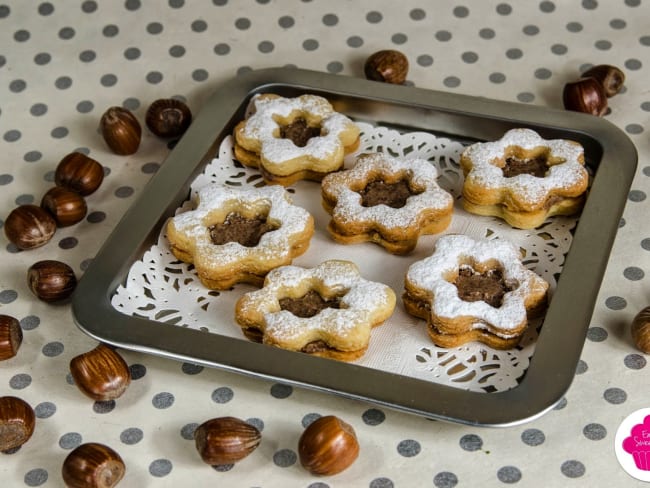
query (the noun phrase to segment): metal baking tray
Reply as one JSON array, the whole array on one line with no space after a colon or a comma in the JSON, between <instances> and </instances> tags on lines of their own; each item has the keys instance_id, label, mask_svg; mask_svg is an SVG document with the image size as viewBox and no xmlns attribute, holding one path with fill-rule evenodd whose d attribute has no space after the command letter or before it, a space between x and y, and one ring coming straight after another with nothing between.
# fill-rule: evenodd
<instances>
[{"instance_id":1,"label":"metal baking tray","mask_svg":"<svg viewBox=\"0 0 650 488\"><path fill-rule=\"evenodd\" d=\"M483 426L509 426L531 420L552 409L570 387L577 366L596 299L637 164L637 151L627 136L608 121L590 115L417 88L379 83L362 79L296 69L275 68L246 73L217 87L180 141L105 242L81 280L73 298L72 309L77 326L95 339L112 345L341 395L436 419ZM529 127L545 138L565 138L579 141L585 148L586 160L594 175L591 188L529 365L516 387L503 392L487 393L466 390L352 364L310 356L239 339L122 314L111 306L111 296L125 280L130 267L156 240L166 219L188 198L191 183L213 157L221 141L243 117L251 96L264 91L290 97L305 93L324 95L338 111L360 120L440 134L466 141L498 140L510 128Z\"/></svg>"}]
</instances>

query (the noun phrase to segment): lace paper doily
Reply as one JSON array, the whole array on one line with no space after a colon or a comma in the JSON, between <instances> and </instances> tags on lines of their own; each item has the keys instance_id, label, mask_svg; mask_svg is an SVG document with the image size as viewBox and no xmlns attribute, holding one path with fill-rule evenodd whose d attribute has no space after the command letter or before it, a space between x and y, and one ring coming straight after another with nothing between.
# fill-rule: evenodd
<instances>
[{"instance_id":1,"label":"lace paper doily","mask_svg":"<svg viewBox=\"0 0 650 488\"><path fill-rule=\"evenodd\" d=\"M424 321L408 315L399 300L392 318L374 329L368 351L356 364L469 390L485 392L502 391L515 387L528 366L540 323L532 324L519 347L508 351L494 350L482 344L474 343L451 349L438 348L429 340ZM477 238L506 239L520 246L525 255L524 264L549 282L553 291L571 242L572 230L577 222L574 218L556 217L536 230L515 230L501 220L467 214L459 202L462 186L462 174L458 161L464 146L458 142L423 132L401 133L395 130L359 122L362 132L359 152L385 152L397 157L415 157L427 159L439 169L439 185L449 191L456 199L452 223L444 233L461 233ZM182 327L187 327L247 340L234 320L234 304L242 294L254 288L247 285L237 285L231 290L219 292L206 289L194 274L192 266L178 261L170 251L165 236L162 232L157 242L131 268L125 284L117 289L112 299L112 306L122 313ZM423 236L410 256L393 256L374 244L339 245L330 238L326 230L329 217L321 206L320 186L316 182L301 181L289 188L296 204L305 208L315 217L316 231L307 252L293 263L310 268L327 259L348 259L358 264L365 278L386 283L401 297L404 286L404 276L409 265L431 254L437 236ZM220 146L218 155L193 182L190 190L194 193L206 184L219 183L240 187L265 185L257 170L242 167L232 159L232 140L228 136ZM191 204L188 199L178 211L190 210ZM346 157L346 168L354 163L354 155Z\"/></svg>"}]
</instances>

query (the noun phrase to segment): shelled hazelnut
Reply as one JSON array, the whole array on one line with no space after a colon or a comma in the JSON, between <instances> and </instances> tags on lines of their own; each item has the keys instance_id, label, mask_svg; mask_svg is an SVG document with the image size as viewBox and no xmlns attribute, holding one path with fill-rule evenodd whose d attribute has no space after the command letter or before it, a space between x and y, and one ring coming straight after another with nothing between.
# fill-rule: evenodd
<instances>
[{"instance_id":1,"label":"shelled hazelnut","mask_svg":"<svg viewBox=\"0 0 650 488\"><path fill-rule=\"evenodd\" d=\"M124 476L126 469L125 463L119 454L108 446L98 443L87 443L77 446L66 458L62 466L62 475L64 483L70 488L110 488L116 486Z\"/></svg>"},{"instance_id":2,"label":"shelled hazelnut","mask_svg":"<svg viewBox=\"0 0 650 488\"><path fill-rule=\"evenodd\" d=\"M135 116L128 110L121 107L114 106L109 108L102 116L100 122L100 128L105 141L111 150L118 155L129 155L135 153L139 146L141 139L141 127Z\"/></svg>"},{"instance_id":3,"label":"shelled hazelnut","mask_svg":"<svg viewBox=\"0 0 650 488\"><path fill-rule=\"evenodd\" d=\"M76 385L83 394L96 401L106 401L115 399L121 396L128 387L131 381L130 371L128 365L118 352L106 345L101 344L92 350L72 358L70 362L70 371Z\"/></svg>"},{"instance_id":4,"label":"shelled hazelnut","mask_svg":"<svg viewBox=\"0 0 650 488\"><path fill-rule=\"evenodd\" d=\"M257 428L235 417L221 417L208 420L195 429L194 437L196 448L203 461L207 464L214 465L221 465L232 464L244 458L257 448L261 440L261 434Z\"/></svg>"},{"instance_id":5,"label":"shelled hazelnut","mask_svg":"<svg viewBox=\"0 0 650 488\"><path fill-rule=\"evenodd\" d=\"M58 164L54 176L56 185L67 188L76 192L83 196L88 196L97 190L103 181L104 175L104 170L101 164L97 161L79 152L72 152L64 157Z\"/></svg>"},{"instance_id":6,"label":"shelled hazelnut","mask_svg":"<svg viewBox=\"0 0 650 488\"><path fill-rule=\"evenodd\" d=\"M73 225L83 220L87 213L87 205L83 196L76 192L60 186L55 186L46 192L41 201L41 207L48 211L55 219L59 227L64 227Z\"/></svg>"},{"instance_id":7,"label":"shelled hazelnut","mask_svg":"<svg viewBox=\"0 0 650 488\"><path fill-rule=\"evenodd\" d=\"M14 209L7 217L4 224L4 230L8 240L20 249L25 250L36 248L44 245L51 240L56 230L57 225L55 219L47 211L36 205L30 204L24 204Z\"/></svg>"},{"instance_id":8,"label":"shelled hazelnut","mask_svg":"<svg viewBox=\"0 0 650 488\"><path fill-rule=\"evenodd\" d=\"M35 296L41 300L47 302L54 302L63 300L69 297L74 291L77 284L77 280L74 272L70 266L65 263L55 260L44 260L34 263L28 270L28 286Z\"/></svg>"},{"instance_id":9,"label":"shelled hazelnut","mask_svg":"<svg viewBox=\"0 0 650 488\"><path fill-rule=\"evenodd\" d=\"M649 306L642 309L634 318L631 324L631 335L637 348L644 353L650 354L650 306Z\"/></svg>"},{"instance_id":10,"label":"shelled hazelnut","mask_svg":"<svg viewBox=\"0 0 650 488\"><path fill-rule=\"evenodd\" d=\"M149 107L146 113L145 122L148 128L156 135L163 138L167 138L180 137L188 128L192 121L192 115L188 106L183 102L176 99L166 98L154 101Z\"/></svg>"},{"instance_id":11,"label":"shelled hazelnut","mask_svg":"<svg viewBox=\"0 0 650 488\"><path fill-rule=\"evenodd\" d=\"M0 451L7 451L18 448L28 441L34 433L35 425L35 414L31 406L26 402L18 397L10 396L0 397Z\"/></svg>"},{"instance_id":12,"label":"shelled hazelnut","mask_svg":"<svg viewBox=\"0 0 650 488\"><path fill-rule=\"evenodd\" d=\"M401 52L394 50L381 50L368 57L364 65L364 73L366 78L370 80L384 82L394 84L402 84L406 81L409 65L407 57Z\"/></svg>"},{"instance_id":13,"label":"shelled hazelnut","mask_svg":"<svg viewBox=\"0 0 650 488\"><path fill-rule=\"evenodd\" d=\"M620 92L624 84L625 78L625 74L617 67L610 65L603 64L594 66L582 74L582 77L587 78L595 78L603 87L607 98L612 97Z\"/></svg>"},{"instance_id":14,"label":"shelled hazelnut","mask_svg":"<svg viewBox=\"0 0 650 488\"><path fill-rule=\"evenodd\" d=\"M359 444L354 429L348 424L337 417L331 415L321 417L310 424L304 431L299 440L298 447L299 458L303 467L313 474L326 476L336 474L346 469L357 459L359 452Z\"/></svg>"},{"instance_id":15,"label":"shelled hazelnut","mask_svg":"<svg viewBox=\"0 0 650 488\"><path fill-rule=\"evenodd\" d=\"M607 97L604 89L600 82L594 78L582 78L576 81L567 83L564 88L563 93L563 102L565 109L580 112L587 113L596 116L600 116L604 115L608 107Z\"/></svg>"},{"instance_id":16,"label":"shelled hazelnut","mask_svg":"<svg viewBox=\"0 0 650 488\"><path fill-rule=\"evenodd\" d=\"M11 316L2 314L0 317L0 361L9 359L15 356L22 343L23 337L22 329L18 320Z\"/></svg>"}]
</instances>

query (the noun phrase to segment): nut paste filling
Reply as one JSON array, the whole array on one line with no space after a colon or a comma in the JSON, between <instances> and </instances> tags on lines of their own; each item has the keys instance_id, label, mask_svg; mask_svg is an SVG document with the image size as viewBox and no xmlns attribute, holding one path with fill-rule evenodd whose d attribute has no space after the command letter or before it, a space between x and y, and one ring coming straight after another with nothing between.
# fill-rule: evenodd
<instances>
[{"instance_id":1,"label":"nut paste filling","mask_svg":"<svg viewBox=\"0 0 650 488\"><path fill-rule=\"evenodd\" d=\"M422 192L413 192L410 188L407 180L403 179L393 183L387 183L382 180L370 181L360 193L362 197L361 205L364 207L371 207L383 204L393 208L401 208L405 206L408 198Z\"/></svg>"},{"instance_id":2,"label":"nut paste filling","mask_svg":"<svg viewBox=\"0 0 650 488\"><path fill-rule=\"evenodd\" d=\"M299 117L289 124L280 126L280 138L290 140L298 147L305 147L310 139L321 135L321 126L309 126L305 118Z\"/></svg>"},{"instance_id":3,"label":"nut paste filling","mask_svg":"<svg viewBox=\"0 0 650 488\"><path fill-rule=\"evenodd\" d=\"M340 297L334 297L330 299L324 298L316 290L311 290L301 297L297 298L286 297L279 300L281 310L287 310L298 317L305 318L309 318L316 315L326 308L340 308Z\"/></svg>"},{"instance_id":4,"label":"nut paste filling","mask_svg":"<svg viewBox=\"0 0 650 488\"><path fill-rule=\"evenodd\" d=\"M458 275L454 283L457 289L460 299L468 302L483 301L493 307L498 308L502 306L504 295L508 292L512 291L516 286L507 283L504 278L503 273L499 268L488 270L484 273L477 272L470 266L464 266L459 269Z\"/></svg>"},{"instance_id":5,"label":"nut paste filling","mask_svg":"<svg viewBox=\"0 0 650 488\"><path fill-rule=\"evenodd\" d=\"M528 174L538 178L543 178L546 174L549 168L549 164L547 158L543 156L539 156L530 158L521 158L514 156L510 156L505 159L505 164L502 170L504 178L511 178L523 174Z\"/></svg>"},{"instance_id":6,"label":"nut paste filling","mask_svg":"<svg viewBox=\"0 0 650 488\"><path fill-rule=\"evenodd\" d=\"M236 242L246 247L253 247L257 245L263 235L279 228L279 226L269 222L265 216L259 215L253 218L248 218L237 212L231 212L227 216L224 222L209 226L210 238L215 245L223 245L230 242Z\"/></svg>"}]
</instances>

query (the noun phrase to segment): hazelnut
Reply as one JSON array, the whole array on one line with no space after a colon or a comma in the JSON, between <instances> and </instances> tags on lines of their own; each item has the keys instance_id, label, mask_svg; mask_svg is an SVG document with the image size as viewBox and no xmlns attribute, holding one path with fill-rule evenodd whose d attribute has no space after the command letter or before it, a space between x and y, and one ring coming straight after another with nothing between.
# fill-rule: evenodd
<instances>
[{"instance_id":1,"label":"hazelnut","mask_svg":"<svg viewBox=\"0 0 650 488\"><path fill-rule=\"evenodd\" d=\"M89 195L96 191L102 183L104 176L104 169L100 163L80 152L72 152L64 157L57 166L54 177L56 185L64 187L74 191L83 196Z\"/></svg>"},{"instance_id":2,"label":"hazelnut","mask_svg":"<svg viewBox=\"0 0 650 488\"><path fill-rule=\"evenodd\" d=\"M147 126L155 135L165 138L179 137L185 132L192 122L192 115L190 110L186 104L179 100L175 99L158 99L151 104L146 112L145 121Z\"/></svg>"},{"instance_id":3,"label":"hazelnut","mask_svg":"<svg viewBox=\"0 0 650 488\"><path fill-rule=\"evenodd\" d=\"M41 203L41 207L48 211L55 219L59 227L69 226L78 223L86 216L87 210L86 202L83 196L76 192L60 186L56 186L47 191L43 197Z\"/></svg>"},{"instance_id":4,"label":"hazelnut","mask_svg":"<svg viewBox=\"0 0 650 488\"><path fill-rule=\"evenodd\" d=\"M115 153L121 155L129 155L135 153L139 146L141 138L141 127L135 116L128 110L121 107L114 106L109 108L101 117L100 126L102 134L109 148Z\"/></svg>"},{"instance_id":5,"label":"hazelnut","mask_svg":"<svg viewBox=\"0 0 650 488\"><path fill-rule=\"evenodd\" d=\"M20 249L24 250L36 248L44 245L52 238L56 230L56 222L50 214L39 206L30 204L25 204L14 209L7 217L4 224L5 233L9 241L15 245Z\"/></svg>"},{"instance_id":6,"label":"hazelnut","mask_svg":"<svg viewBox=\"0 0 650 488\"><path fill-rule=\"evenodd\" d=\"M116 486L124 476L126 469L124 462L118 453L108 446L98 443L86 443L80 445L68 454L62 466L62 475L64 483L70 488L110 488Z\"/></svg>"},{"instance_id":7,"label":"hazelnut","mask_svg":"<svg viewBox=\"0 0 650 488\"><path fill-rule=\"evenodd\" d=\"M31 406L26 402L18 397L10 396L4 396L0 398L0 451L7 451L15 449L21 446L30 439L33 434L35 426L35 414Z\"/></svg>"},{"instance_id":8,"label":"hazelnut","mask_svg":"<svg viewBox=\"0 0 650 488\"><path fill-rule=\"evenodd\" d=\"M359 453L359 445L353 427L335 416L330 416L319 417L307 427L299 439L298 448L299 459L303 467L313 474L318 475L334 475L348 468L356 459Z\"/></svg>"},{"instance_id":9,"label":"hazelnut","mask_svg":"<svg viewBox=\"0 0 650 488\"><path fill-rule=\"evenodd\" d=\"M567 83L564 88L563 93L563 101L565 109L573 111L583 112L597 116L603 116L607 109L608 105L605 90L599 81L594 78L582 78L574 82Z\"/></svg>"},{"instance_id":10,"label":"hazelnut","mask_svg":"<svg viewBox=\"0 0 650 488\"><path fill-rule=\"evenodd\" d=\"M195 429L194 437L196 448L204 462L211 465L221 465L232 464L244 458L257 448L261 440L261 434L258 429L242 420L234 417L221 417L208 420Z\"/></svg>"},{"instance_id":11,"label":"hazelnut","mask_svg":"<svg viewBox=\"0 0 650 488\"><path fill-rule=\"evenodd\" d=\"M70 371L76 385L86 396L96 401L106 401L116 399L122 395L131 382L130 370L126 362L115 350L108 346L101 344L92 350L72 358L70 362Z\"/></svg>"},{"instance_id":12,"label":"hazelnut","mask_svg":"<svg viewBox=\"0 0 650 488\"><path fill-rule=\"evenodd\" d=\"M22 343L23 336L21 327L19 322L16 318L6 315L0 315L0 360L6 360L15 356Z\"/></svg>"},{"instance_id":13,"label":"hazelnut","mask_svg":"<svg viewBox=\"0 0 650 488\"><path fill-rule=\"evenodd\" d=\"M395 50L381 50L371 55L366 61L364 65L364 73L366 78L370 80L384 82L394 84L403 84L407 76L409 65L408 60L404 54Z\"/></svg>"},{"instance_id":14,"label":"hazelnut","mask_svg":"<svg viewBox=\"0 0 650 488\"><path fill-rule=\"evenodd\" d=\"M642 309L634 318L631 324L631 334L637 348L644 353L650 354L650 306L649 306Z\"/></svg>"},{"instance_id":15,"label":"hazelnut","mask_svg":"<svg viewBox=\"0 0 650 488\"><path fill-rule=\"evenodd\" d=\"M603 87L607 97L611 97L619 93L623 86L625 79L625 74L617 67L609 65L597 65L586 71L582 76L586 78L590 77L596 79Z\"/></svg>"},{"instance_id":16,"label":"hazelnut","mask_svg":"<svg viewBox=\"0 0 650 488\"><path fill-rule=\"evenodd\" d=\"M75 274L71 267L65 263L54 260L43 260L33 264L28 270L28 286L35 296L41 300L47 302L53 302L63 300L69 297L73 292L76 287L77 281Z\"/></svg>"}]
</instances>

